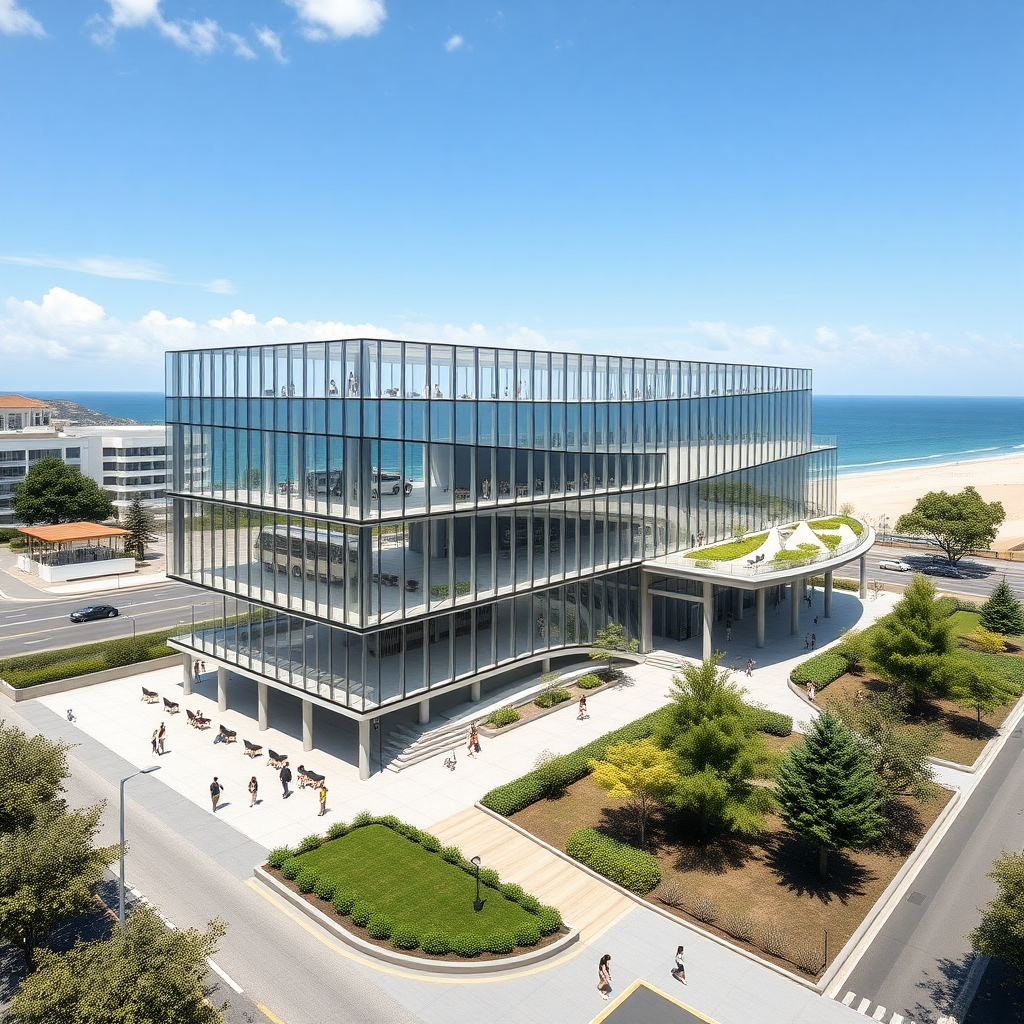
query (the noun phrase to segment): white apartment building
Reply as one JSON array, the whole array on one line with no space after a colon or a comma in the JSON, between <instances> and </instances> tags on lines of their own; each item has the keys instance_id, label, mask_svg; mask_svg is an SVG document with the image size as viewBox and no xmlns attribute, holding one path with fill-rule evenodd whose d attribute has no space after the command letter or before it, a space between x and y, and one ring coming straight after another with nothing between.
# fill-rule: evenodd
<instances>
[{"instance_id":1,"label":"white apartment building","mask_svg":"<svg viewBox=\"0 0 1024 1024\"><path fill-rule=\"evenodd\" d=\"M117 426L64 426L56 420L54 410L42 401L16 395L0 395L0 526L16 525L12 504L14 493L33 465L42 459L57 457L93 479L110 495L115 507L124 508L137 495L158 514L164 511L166 474L168 463L165 428L161 425Z\"/></svg>"}]
</instances>

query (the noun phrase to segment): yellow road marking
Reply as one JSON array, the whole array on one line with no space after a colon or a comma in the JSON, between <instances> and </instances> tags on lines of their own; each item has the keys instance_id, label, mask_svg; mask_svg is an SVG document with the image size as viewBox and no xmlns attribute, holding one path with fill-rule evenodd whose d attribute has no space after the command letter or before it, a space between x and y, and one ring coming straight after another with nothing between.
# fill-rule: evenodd
<instances>
[{"instance_id":1,"label":"yellow road marking","mask_svg":"<svg viewBox=\"0 0 1024 1024\"><path fill-rule=\"evenodd\" d=\"M285 1022L262 1004L257 1003L257 1008L274 1024L285 1024Z\"/></svg>"},{"instance_id":2,"label":"yellow road marking","mask_svg":"<svg viewBox=\"0 0 1024 1024\"><path fill-rule=\"evenodd\" d=\"M533 967L489 977L465 976L433 976L426 973L383 964L368 957L358 954L331 940L307 918L266 890L255 878L248 878L244 884L269 902L327 947L358 964L389 975L435 984L487 984L526 977L549 970L573 959L589 947L580 941L573 945L570 952L556 960L548 961Z\"/></svg>"},{"instance_id":3,"label":"yellow road marking","mask_svg":"<svg viewBox=\"0 0 1024 1024\"><path fill-rule=\"evenodd\" d=\"M719 1024L716 1021L690 1006L669 995L650 983L637 979L592 1020L590 1024L599 1024L603 1021L638 988L644 987L708 1024Z\"/></svg>"}]
</instances>

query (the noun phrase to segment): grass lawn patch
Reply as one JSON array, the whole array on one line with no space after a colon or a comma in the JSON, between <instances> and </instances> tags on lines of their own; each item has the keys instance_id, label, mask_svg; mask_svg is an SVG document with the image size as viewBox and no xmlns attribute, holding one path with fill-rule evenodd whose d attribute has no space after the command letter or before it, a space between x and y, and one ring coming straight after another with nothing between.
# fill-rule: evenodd
<instances>
[{"instance_id":1,"label":"grass lawn patch","mask_svg":"<svg viewBox=\"0 0 1024 1024\"><path fill-rule=\"evenodd\" d=\"M726 561L746 556L757 550L767 539L767 533L759 533L739 539L705 548L696 549L690 552L690 557L711 561Z\"/></svg>"},{"instance_id":2,"label":"grass lawn patch","mask_svg":"<svg viewBox=\"0 0 1024 1024\"><path fill-rule=\"evenodd\" d=\"M320 909L346 919L345 928L371 942L433 957L474 958L484 955L513 955L517 946L532 947L558 937L563 925L557 910L544 906L517 885L503 885L494 870L480 869L482 910L473 909L477 892L475 870L456 847L442 847L434 837L391 817L377 818L362 814L351 827L336 825L322 842L314 836L304 840L299 853L285 849L272 851L268 867Z\"/></svg>"},{"instance_id":3,"label":"grass lawn patch","mask_svg":"<svg viewBox=\"0 0 1024 1024\"><path fill-rule=\"evenodd\" d=\"M951 794L944 790L939 798L921 805L907 800L898 805L885 842L872 850L830 855L828 877L819 877L817 849L789 831L778 817L769 815L767 832L749 838L714 832L704 843L697 839L696 820L692 815L666 808L656 811L649 824L650 852L656 857L662 874L662 885L647 897L679 916L769 959L813 977L820 973L824 932L827 928L830 958L845 944L947 802ZM580 827L589 827L616 840L638 845L635 820L621 802L612 798L587 777L569 786L559 798L541 800L512 817L516 824L561 850L570 833ZM773 749L803 740L799 737L769 739ZM765 945L777 951L775 956L765 952Z\"/></svg>"},{"instance_id":4,"label":"grass lawn patch","mask_svg":"<svg viewBox=\"0 0 1024 1024\"><path fill-rule=\"evenodd\" d=\"M980 613L964 611L955 611L950 620L952 622L954 630L957 636L965 636L980 625Z\"/></svg>"}]
</instances>

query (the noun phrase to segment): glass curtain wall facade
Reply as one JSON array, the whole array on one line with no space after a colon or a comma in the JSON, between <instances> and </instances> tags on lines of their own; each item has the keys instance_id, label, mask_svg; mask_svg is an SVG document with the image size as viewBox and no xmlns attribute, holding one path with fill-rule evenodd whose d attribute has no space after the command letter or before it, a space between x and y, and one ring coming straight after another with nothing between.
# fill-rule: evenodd
<instances>
[{"instance_id":1,"label":"glass curtain wall facade","mask_svg":"<svg viewBox=\"0 0 1024 1024\"><path fill-rule=\"evenodd\" d=\"M172 458L172 576L225 595L220 625L193 631L186 643L240 667L323 697L356 714L425 695L432 689L531 656L584 645L611 620L638 638L640 564L733 532L833 511L836 450L811 439L811 374L808 370L360 340L168 353L166 417Z\"/></svg>"}]
</instances>

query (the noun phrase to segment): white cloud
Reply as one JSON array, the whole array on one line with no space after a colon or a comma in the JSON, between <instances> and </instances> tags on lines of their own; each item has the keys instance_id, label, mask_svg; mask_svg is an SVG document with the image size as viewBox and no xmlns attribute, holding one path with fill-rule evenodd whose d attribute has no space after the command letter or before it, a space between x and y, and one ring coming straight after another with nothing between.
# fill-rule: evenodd
<instances>
[{"instance_id":1,"label":"white cloud","mask_svg":"<svg viewBox=\"0 0 1024 1024\"><path fill-rule=\"evenodd\" d=\"M287 59L282 52L282 47L279 35L265 25L263 28L256 30L256 37L259 43L269 50L273 57L280 63L287 63Z\"/></svg>"},{"instance_id":2,"label":"white cloud","mask_svg":"<svg viewBox=\"0 0 1024 1024\"><path fill-rule=\"evenodd\" d=\"M201 286L207 291L216 294L224 294L226 295L235 294L236 290L231 281L226 279L215 279Z\"/></svg>"},{"instance_id":3,"label":"white cloud","mask_svg":"<svg viewBox=\"0 0 1024 1024\"><path fill-rule=\"evenodd\" d=\"M235 55L246 59L253 60L257 58L257 54L243 37L231 32L225 34L227 39L233 44Z\"/></svg>"},{"instance_id":4,"label":"white cloud","mask_svg":"<svg viewBox=\"0 0 1024 1024\"><path fill-rule=\"evenodd\" d=\"M819 326L815 332L815 339L819 344L826 345L837 340L837 335L832 329L826 326Z\"/></svg>"},{"instance_id":5,"label":"white cloud","mask_svg":"<svg viewBox=\"0 0 1024 1024\"><path fill-rule=\"evenodd\" d=\"M149 260L104 256L67 259L47 255L30 257L0 255L0 264L4 264L65 270L108 278L174 284L183 284L200 287L209 292L220 294L234 294L236 289L230 280L222 278L202 283L177 281L159 265Z\"/></svg>"},{"instance_id":6,"label":"white cloud","mask_svg":"<svg viewBox=\"0 0 1024 1024\"><path fill-rule=\"evenodd\" d=\"M40 23L17 3L17 0L0 0L0 34L13 35L33 35L41 38L47 34Z\"/></svg>"},{"instance_id":7,"label":"white cloud","mask_svg":"<svg viewBox=\"0 0 1024 1024\"><path fill-rule=\"evenodd\" d=\"M464 38L458 34L454 34L448 38L444 45L446 51L450 53L455 51L463 47L465 43Z\"/></svg>"},{"instance_id":8,"label":"white cloud","mask_svg":"<svg viewBox=\"0 0 1024 1024\"><path fill-rule=\"evenodd\" d=\"M347 38L360 35L367 36L375 34L380 28L387 16L383 0L286 0L296 11L303 26L303 35L314 42L332 38Z\"/></svg>"}]
</instances>

